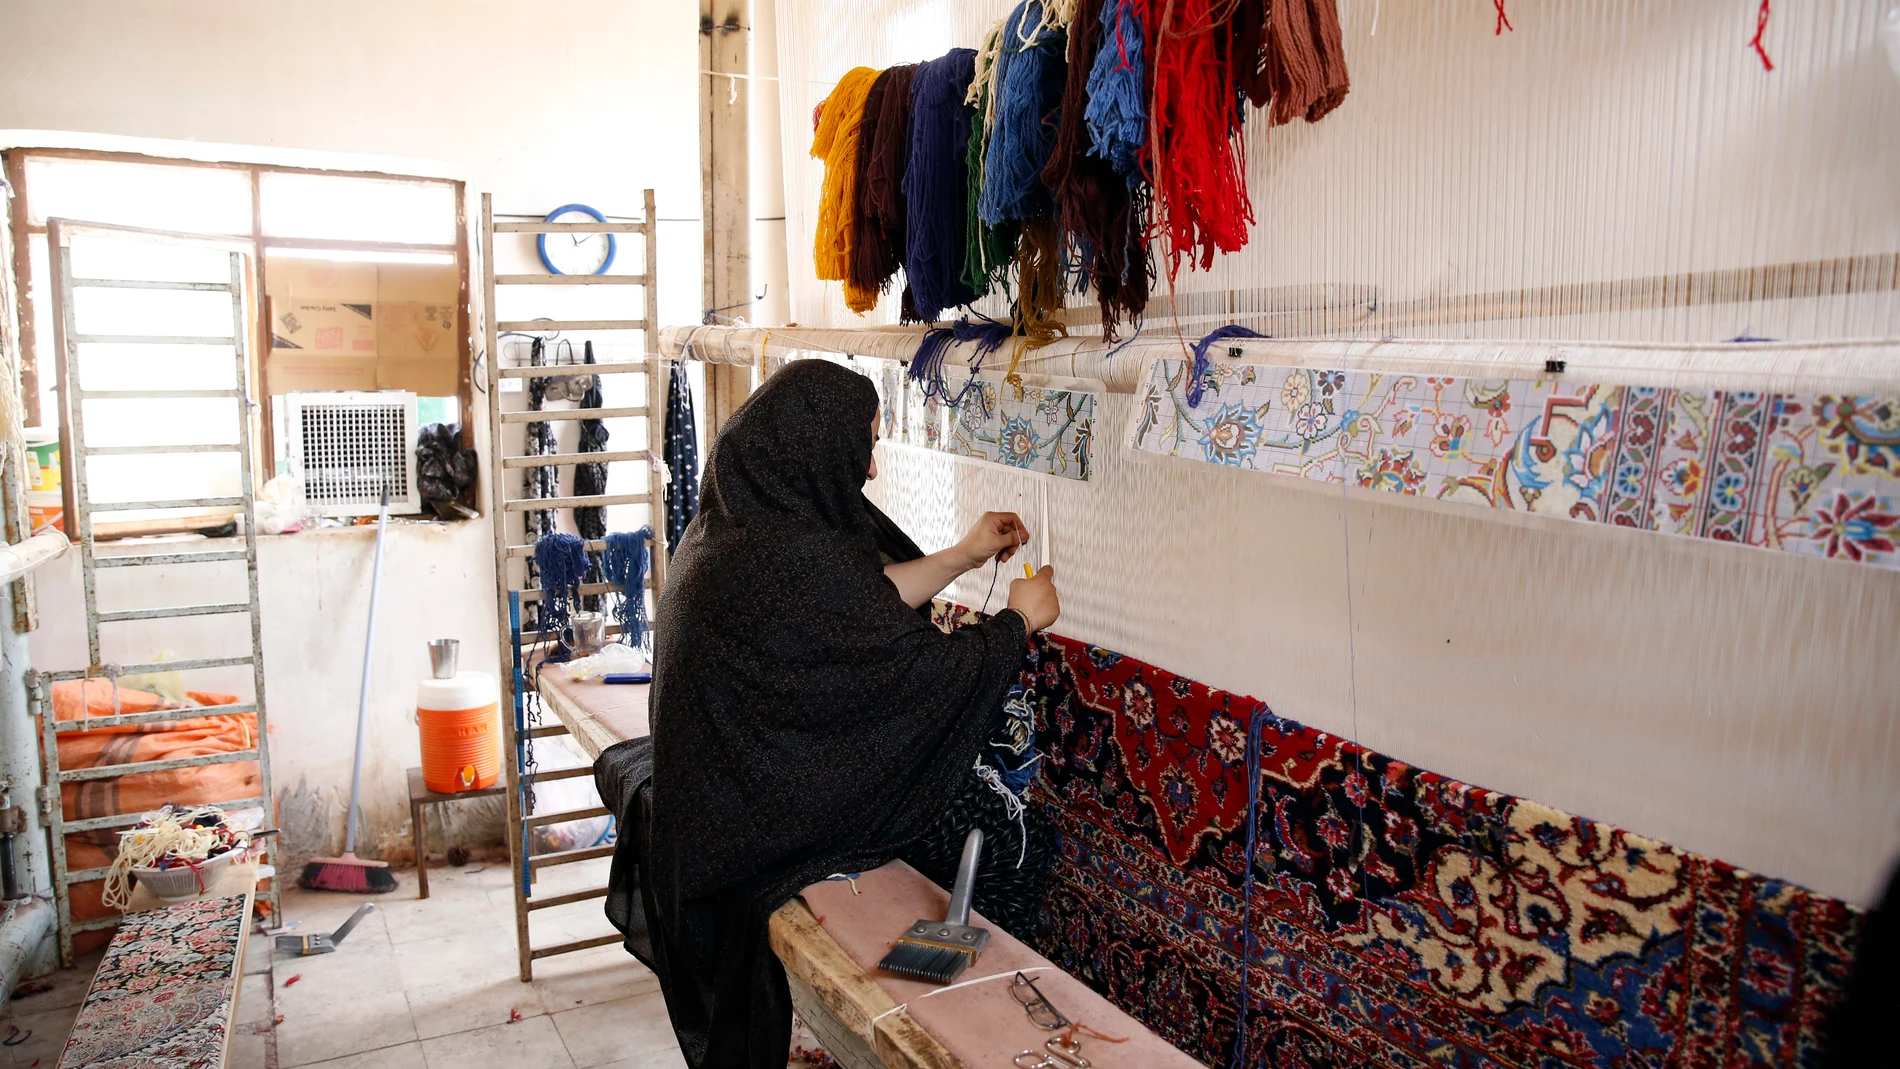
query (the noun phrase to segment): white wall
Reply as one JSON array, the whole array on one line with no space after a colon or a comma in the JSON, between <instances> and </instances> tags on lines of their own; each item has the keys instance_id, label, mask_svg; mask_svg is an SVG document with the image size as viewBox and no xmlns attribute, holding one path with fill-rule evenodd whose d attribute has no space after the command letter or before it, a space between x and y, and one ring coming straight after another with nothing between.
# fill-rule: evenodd
<instances>
[{"instance_id":1,"label":"white wall","mask_svg":"<svg viewBox=\"0 0 1900 1069\"><path fill-rule=\"evenodd\" d=\"M686 0L573 0L551 5L489 0L299 0L261 5L228 0L156 5L129 0L11 0L0 7L0 129L7 144L70 144L153 153L441 175L468 181L471 225L483 190L493 191L497 213L539 213L566 202L587 203L611 215L637 215L644 187L656 189L662 322L697 321L700 286L696 6ZM367 530L335 530L264 539L260 560L274 765L289 854L299 856L339 846L360 667L372 536ZM391 531L364 802L368 843L394 849L408 822L402 768L418 762L412 715L415 680L427 669L422 643L432 637L460 637L464 666L493 672L498 654L490 525L485 520L446 527L398 526ZM75 557L40 579L41 629L32 644L40 668L81 667L85 652ZM210 640L217 624L173 625L161 636L128 632L110 659L128 661ZM126 604L153 605L200 600L202 582L175 570L125 594ZM531 239L505 243L495 257L503 270L532 261ZM619 440L640 437L637 425L613 429Z\"/></svg>"}]
</instances>

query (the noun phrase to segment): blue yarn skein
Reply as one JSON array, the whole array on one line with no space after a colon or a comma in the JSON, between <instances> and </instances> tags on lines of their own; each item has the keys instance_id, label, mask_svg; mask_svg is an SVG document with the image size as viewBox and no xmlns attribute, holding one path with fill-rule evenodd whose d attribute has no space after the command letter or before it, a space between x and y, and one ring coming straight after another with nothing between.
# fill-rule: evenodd
<instances>
[{"instance_id":1,"label":"blue yarn skein","mask_svg":"<svg viewBox=\"0 0 1900 1069\"><path fill-rule=\"evenodd\" d=\"M577 536L561 532L551 532L536 539L534 556L544 597L542 608L542 626L544 631L559 632L566 629L579 594L579 587L588 568L588 560L583 541Z\"/></svg>"},{"instance_id":2,"label":"blue yarn skein","mask_svg":"<svg viewBox=\"0 0 1900 1069\"><path fill-rule=\"evenodd\" d=\"M968 304L980 296L963 281L968 202L966 155L975 109L964 100L974 75L975 50L960 48L920 65L913 79L909 153L902 186L907 202L907 224L904 266L915 308L923 322L935 321L947 309Z\"/></svg>"},{"instance_id":3,"label":"blue yarn skein","mask_svg":"<svg viewBox=\"0 0 1900 1069\"><path fill-rule=\"evenodd\" d=\"M1146 141L1148 123L1144 90L1145 73L1142 28L1132 0L1108 0L1101 12L1104 35L1087 83L1089 100L1084 118L1091 137L1091 154L1106 161L1133 186L1141 181L1139 154Z\"/></svg>"},{"instance_id":4,"label":"blue yarn skein","mask_svg":"<svg viewBox=\"0 0 1900 1069\"><path fill-rule=\"evenodd\" d=\"M648 628L644 592L653 530L648 525L633 532L610 532L605 537L602 570L605 580L619 588L623 595L614 612L622 630L622 640L633 647L640 645Z\"/></svg>"},{"instance_id":5,"label":"blue yarn skein","mask_svg":"<svg viewBox=\"0 0 1900 1069\"><path fill-rule=\"evenodd\" d=\"M1054 149L1056 126L1044 118L1059 107L1066 74L1067 33L1061 30L1039 28L1043 18L1042 0L1024 0L1006 22L996 72L996 115L984 165L984 184L979 201L979 217L993 227L1007 220L1031 219L1049 214L1054 204L1041 176Z\"/></svg>"},{"instance_id":6,"label":"blue yarn skein","mask_svg":"<svg viewBox=\"0 0 1900 1069\"><path fill-rule=\"evenodd\" d=\"M983 317L973 321L966 316L951 326L932 329L925 334L908 367L907 376L920 384L926 398L935 396L954 409L960 406L977 384L976 375L986 357L998 351L1013 334L1013 325ZM976 357L971 366L971 378L953 398L942 371L945 358L953 343L977 342Z\"/></svg>"},{"instance_id":7,"label":"blue yarn skein","mask_svg":"<svg viewBox=\"0 0 1900 1069\"><path fill-rule=\"evenodd\" d=\"M1201 339L1192 347L1193 357L1185 398L1190 408L1198 407L1202 398L1206 379L1211 368L1207 353L1212 346L1220 341L1237 338L1261 339L1268 336L1237 325L1228 325L1217 328Z\"/></svg>"}]
</instances>

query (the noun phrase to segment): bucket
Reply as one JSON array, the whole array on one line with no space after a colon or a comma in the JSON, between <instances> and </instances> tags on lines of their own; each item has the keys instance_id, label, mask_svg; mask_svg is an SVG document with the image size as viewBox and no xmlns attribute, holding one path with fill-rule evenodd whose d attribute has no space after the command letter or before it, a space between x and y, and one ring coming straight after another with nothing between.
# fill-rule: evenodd
<instances>
[{"instance_id":1,"label":"bucket","mask_svg":"<svg viewBox=\"0 0 1900 1069\"><path fill-rule=\"evenodd\" d=\"M499 779L501 751L498 710L498 693L494 677L478 672L462 672L450 679L424 679L418 684L417 719L420 735L423 779L426 787L434 793L455 793L489 788Z\"/></svg>"},{"instance_id":2,"label":"bucket","mask_svg":"<svg viewBox=\"0 0 1900 1069\"><path fill-rule=\"evenodd\" d=\"M28 428L25 432L25 452L29 491L50 492L57 494L61 488L60 449L56 432L35 428Z\"/></svg>"},{"instance_id":3,"label":"bucket","mask_svg":"<svg viewBox=\"0 0 1900 1069\"><path fill-rule=\"evenodd\" d=\"M49 529L63 531L63 496L57 488L51 491L29 491L25 494L31 532L36 533Z\"/></svg>"}]
</instances>

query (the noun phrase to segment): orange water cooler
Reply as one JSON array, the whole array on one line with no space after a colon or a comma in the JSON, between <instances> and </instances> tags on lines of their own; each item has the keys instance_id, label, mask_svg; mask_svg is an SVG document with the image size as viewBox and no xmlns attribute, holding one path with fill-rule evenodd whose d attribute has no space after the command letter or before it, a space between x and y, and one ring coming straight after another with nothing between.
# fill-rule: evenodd
<instances>
[{"instance_id":1,"label":"orange water cooler","mask_svg":"<svg viewBox=\"0 0 1900 1069\"><path fill-rule=\"evenodd\" d=\"M496 679L486 673L462 671L449 678L426 678L418 684L417 712L424 783L431 792L448 794L492 787L500 775L501 747Z\"/></svg>"}]
</instances>

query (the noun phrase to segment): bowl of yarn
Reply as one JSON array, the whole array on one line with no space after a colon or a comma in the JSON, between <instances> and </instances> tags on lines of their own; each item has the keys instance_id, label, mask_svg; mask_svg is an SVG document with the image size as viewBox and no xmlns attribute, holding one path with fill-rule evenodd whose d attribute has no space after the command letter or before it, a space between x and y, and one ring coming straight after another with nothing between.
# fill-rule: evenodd
<instances>
[{"instance_id":1,"label":"bowl of yarn","mask_svg":"<svg viewBox=\"0 0 1900 1069\"><path fill-rule=\"evenodd\" d=\"M222 811L214 807L187 808L169 805L149 814L135 827L121 832L120 851L108 871L103 903L110 909L126 909L132 887L141 884L161 900L177 900L200 894L214 885L233 861L243 856L249 844L249 834L228 824Z\"/></svg>"}]
</instances>

